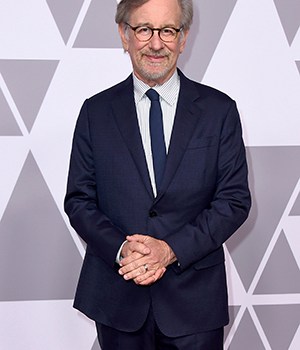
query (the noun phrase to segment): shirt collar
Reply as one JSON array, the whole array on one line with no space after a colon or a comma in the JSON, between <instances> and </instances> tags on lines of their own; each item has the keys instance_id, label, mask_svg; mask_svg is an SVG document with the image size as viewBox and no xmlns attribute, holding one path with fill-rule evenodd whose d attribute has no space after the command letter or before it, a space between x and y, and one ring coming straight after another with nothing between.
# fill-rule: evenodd
<instances>
[{"instance_id":1,"label":"shirt collar","mask_svg":"<svg viewBox=\"0 0 300 350\"><path fill-rule=\"evenodd\" d=\"M179 91L180 85L180 78L176 69L174 73L168 81L161 85L155 85L153 88L158 92L162 99L166 101L169 105L173 105L176 102ZM133 72L134 93L135 101L137 104L141 99L145 97L145 92L151 88L151 87L142 81L138 79Z\"/></svg>"}]
</instances>

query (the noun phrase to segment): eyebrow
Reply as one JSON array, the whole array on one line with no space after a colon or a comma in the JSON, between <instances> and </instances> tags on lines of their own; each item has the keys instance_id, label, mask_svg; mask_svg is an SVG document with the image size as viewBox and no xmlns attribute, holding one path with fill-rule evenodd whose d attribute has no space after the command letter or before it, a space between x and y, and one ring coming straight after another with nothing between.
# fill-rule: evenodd
<instances>
[{"instance_id":1,"label":"eyebrow","mask_svg":"<svg viewBox=\"0 0 300 350\"><path fill-rule=\"evenodd\" d=\"M152 28L157 28L154 26L149 22L142 22L144 23L139 23L135 26L146 26ZM165 24L159 27L160 28L165 28L169 27L176 28L178 27L174 24Z\"/></svg>"}]
</instances>

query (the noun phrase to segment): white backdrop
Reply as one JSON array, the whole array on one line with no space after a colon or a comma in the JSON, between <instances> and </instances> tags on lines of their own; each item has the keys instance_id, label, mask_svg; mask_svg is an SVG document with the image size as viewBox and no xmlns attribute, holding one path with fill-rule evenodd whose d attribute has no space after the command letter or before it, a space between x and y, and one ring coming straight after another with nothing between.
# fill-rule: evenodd
<instances>
[{"instance_id":1,"label":"white backdrop","mask_svg":"<svg viewBox=\"0 0 300 350\"><path fill-rule=\"evenodd\" d=\"M63 205L72 135L79 109L85 98L126 78L131 71L130 59L123 52L114 21L116 0L58 0L0 0L0 262L0 348L6 350L95 350L99 348L93 323L72 308L72 301L85 247L71 228L63 211ZM249 220L226 244L226 249L231 321L226 330L224 349L243 350L298 350L300 346L300 142L300 0L195 0L195 18L188 45L178 64L189 77L224 91L237 101L242 120L250 170L249 176L253 198L253 206Z\"/></svg>"}]
</instances>

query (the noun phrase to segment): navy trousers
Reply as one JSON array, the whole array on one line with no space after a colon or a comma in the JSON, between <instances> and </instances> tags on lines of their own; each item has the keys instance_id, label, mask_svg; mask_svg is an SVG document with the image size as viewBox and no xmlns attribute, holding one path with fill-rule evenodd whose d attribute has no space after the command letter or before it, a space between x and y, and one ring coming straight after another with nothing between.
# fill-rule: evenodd
<instances>
[{"instance_id":1,"label":"navy trousers","mask_svg":"<svg viewBox=\"0 0 300 350\"><path fill-rule=\"evenodd\" d=\"M223 341L224 331L223 327L218 329L206 332L202 332L190 335L178 337L167 337L160 331L154 319L152 310L150 309L149 314L145 323L142 328L135 332L123 332L98 323L96 323L98 338L102 350L182 350L223 350Z\"/></svg>"}]
</instances>

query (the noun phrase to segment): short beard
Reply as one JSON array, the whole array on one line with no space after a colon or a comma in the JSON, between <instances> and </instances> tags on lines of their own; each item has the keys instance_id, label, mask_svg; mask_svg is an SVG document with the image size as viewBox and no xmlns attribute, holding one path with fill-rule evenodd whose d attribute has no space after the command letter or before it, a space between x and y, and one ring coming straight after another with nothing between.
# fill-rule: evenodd
<instances>
[{"instance_id":1,"label":"short beard","mask_svg":"<svg viewBox=\"0 0 300 350\"><path fill-rule=\"evenodd\" d=\"M141 72L142 73L141 76L145 78L148 81L159 82L168 75L169 71L165 70L160 72L154 73L156 72L149 72L145 70L141 69L140 73Z\"/></svg>"},{"instance_id":2,"label":"short beard","mask_svg":"<svg viewBox=\"0 0 300 350\"><path fill-rule=\"evenodd\" d=\"M169 68L167 67L163 67L163 69L161 71L157 72L150 72L145 68L142 66L140 69L140 75L146 79L146 80L156 82L160 81L165 77L167 76L169 72ZM167 57L169 56L168 52L162 51L147 50L141 54L145 55L149 54L153 56L163 56ZM155 68L155 63L153 65Z\"/></svg>"}]
</instances>

